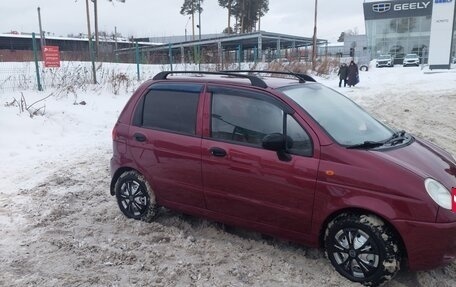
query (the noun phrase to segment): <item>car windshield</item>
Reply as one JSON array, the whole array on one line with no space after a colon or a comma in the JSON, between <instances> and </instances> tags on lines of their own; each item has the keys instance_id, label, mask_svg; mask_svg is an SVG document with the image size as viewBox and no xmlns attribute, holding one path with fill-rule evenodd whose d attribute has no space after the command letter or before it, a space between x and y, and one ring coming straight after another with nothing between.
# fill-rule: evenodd
<instances>
[{"instance_id":1,"label":"car windshield","mask_svg":"<svg viewBox=\"0 0 456 287\"><path fill-rule=\"evenodd\" d=\"M392 137L394 133L391 129L382 124L375 119L351 100L341 94L318 83L312 83L308 84L283 87L279 89L300 106L338 143L346 146L361 145L367 142L379 142L384 141Z\"/></svg>"},{"instance_id":2,"label":"car windshield","mask_svg":"<svg viewBox=\"0 0 456 287\"><path fill-rule=\"evenodd\" d=\"M410 54L406 55L406 58L417 58L418 56L414 54Z\"/></svg>"},{"instance_id":3,"label":"car windshield","mask_svg":"<svg viewBox=\"0 0 456 287\"><path fill-rule=\"evenodd\" d=\"M390 59L390 56L388 55L382 55L378 58L381 59L383 60L384 59Z\"/></svg>"}]
</instances>

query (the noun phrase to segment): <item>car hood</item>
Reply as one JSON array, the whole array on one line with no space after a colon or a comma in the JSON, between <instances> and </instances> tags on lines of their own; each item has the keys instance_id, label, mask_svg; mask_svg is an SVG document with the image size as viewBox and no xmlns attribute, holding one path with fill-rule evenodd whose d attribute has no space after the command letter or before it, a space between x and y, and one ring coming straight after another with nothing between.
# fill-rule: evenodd
<instances>
[{"instance_id":1,"label":"car hood","mask_svg":"<svg viewBox=\"0 0 456 287\"><path fill-rule=\"evenodd\" d=\"M410 171L423 178L433 178L441 183L449 189L452 187L456 186L456 164L450 154L437 146L427 141L419 139L415 139L411 144L391 150L378 152L377 156L394 163Z\"/></svg>"}]
</instances>

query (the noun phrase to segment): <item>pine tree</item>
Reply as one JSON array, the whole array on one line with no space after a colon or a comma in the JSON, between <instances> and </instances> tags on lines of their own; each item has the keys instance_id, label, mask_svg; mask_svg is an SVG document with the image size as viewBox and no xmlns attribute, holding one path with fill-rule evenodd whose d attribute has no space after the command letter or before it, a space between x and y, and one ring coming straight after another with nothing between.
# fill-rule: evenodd
<instances>
[{"instance_id":1,"label":"pine tree","mask_svg":"<svg viewBox=\"0 0 456 287\"><path fill-rule=\"evenodd\" d=\"M231 27L231 14L232 6L233 2L237 2L234 0L218 0L220 6L227 9L228 11L228 20L227 27L223 30L228 34L229 34L233 33L233 29Z\"/></svg>"},{"instance_id":2,"label":"pine tree","mask_svg":"<svg viewBox=\"0 0 456 287\"><path fill-rule=\"evenodd\" d=\"M269 10L269 0L233 0L231 4L231 8L230 13L235 16L236 20L236 29L241 33L246 33L254 31L257 23Z\"/></svg>"},{"instance_id":3,"label":"pine tree","mask_svg":"<svg viewBox=\"0 0 456 287\"><path fill-rule=\"evenodd\" d=\"M195 23L194 17L196 12L197 12L201 13L203 10L201 5L200 4L205 1L203 0L184 0L184 2L181 8L180 13L180 14L185 15L191 15L192 19L192 33L193 41L195 38L195 26L194 21Z\"/></svg>"}]
</instances>

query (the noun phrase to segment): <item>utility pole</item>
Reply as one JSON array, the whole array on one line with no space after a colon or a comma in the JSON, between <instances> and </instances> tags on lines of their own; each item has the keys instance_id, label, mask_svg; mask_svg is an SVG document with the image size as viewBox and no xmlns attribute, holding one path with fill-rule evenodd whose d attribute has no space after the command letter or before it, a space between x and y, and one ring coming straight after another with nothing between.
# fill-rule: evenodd
<instances>
[{"instance_id":1,"label":"utility pole","mask_svg":"<svg viewBox=\"0 0 456 287\"><path fill-rule=\"evenodd\" d=\"M261 31L261 15L259 12L258 25L258 31Z\"/></svg>"},{"instance_id":2,"label":"utility pole","mask_svg":"<svg viewBox=\"0 0 456 287\"><path fill-rule=\"evenodd\" d=\"M118 51L117 53L118 48L117 33L117 27L115 26L114 32L115 48L115 52L116 64L118 61Z\"/></svg>"},{"instance_id":3,"label":"utility pole","mask_svg":"<svg viewBox=\"0 0 456 287\"><path fill-rule=\"evenodd\" d=\"M98 60L99 52L99 38L98 19L98 7L97 0L91 0L94 4L94 15L95 41L95 55L97 60ZM125 0L117 0L118 2L125 3ZM112 0L109 0L109 2L112 2Z\"/></svg>"},{"instance_id":4,"label":"utility pole","mask_svg":"<svg viewBox=\"0 0 456 287\"><path fill-rule=\"evenodd\" d=\"M99 53L99 40L98 21L98 9L97 0L92 0L92 1L94 4L94 17L95 35L95 58L98 59Z\"/></svg>"},{"instance_id":5,"label":"utility pole","mask_svg":"<svg viewBox=\"0 0 456 287\"><path fill-rule=\"evenodd\" d=\"M86 0L86 13L87 17L88 33L89 51L89 56L91 60L92 64L92 68L93 82L95 84L97 84L95 62L94 62L92 50L93 50L92 43L91 33L90 22L90 13L88 0Z\"/></svg>"},{"instance_id":6,"label":"utility pole","mask_svg":"<svg viewBox=\"0 0 456 287\"><path fill-rule=\"evenodd\" d=\"M242 5L241 20L240 18L241 22L241 30L240 32L241 34L244 33L244 22L245 14L244 16L245 8L245 0L242 0Z\"/></svg>"},{"instance_id":7,"label":"utility pole","mask_svg":"<svg viewBox=\"0 0 456 287\"><path fill-rule=\"evenodd\" d=\"M318 0L315 0L315 6L314 25L313 41L312 58L312 69L315 70L316 68L316 62L317 36L317 12Z\"/></svg>"},{"instance_id":8,"label":"utility pole","mask_svg":"<svg viewBox=\"0 0 456 287\"><path fill-rule=\"evenodd\" d=\"M228 34L231 34L231 10L232 0L230 0L228 3L228 28L227 26L228 30Z\"/></svg>"},{"instance_id":9,"label":"utility pole","mask_svg":"<svg viewBox=\"0 0 456 287\"><path fill-rule=\"evenodd\" d=\"M190 15L185 26L185 40L187 43L187 27L191 18Z\"/></svg>"},{"instance_id":10,"label":"utility pole","mask_svg":"<svg viewBox=\"0 0 456 287\"><path fill-rule=\"evenodd\" d=\"M198 62L199 70L201 70L201 60L202 56L201 42L201 0L198 0L198 6L199 22L198 26L199 30L199 37L198 54Z\"/></svg>"},{"instance_id":11,"label":"utility pole","mask_svg":"<svg viewBox=\"0 0 456 287\"><path fill-rule=\"evenodd\" d=\"M40 34L40 38L41 52L43 52L43 48L46 44L45 41L45 37L44 33L42 29L42 25L41 18L40 7L37 8L38 13L39 27Z\"/></svg>"},{"instance_id":12,"label":"utility pole","mask_svg":"<svg viewBox=\"0 0 456 287\"><path fill-rule=\"evenodd\" d=\"M192 1L192 41L196 40L195 39L195 30L194 15L194 1Z\"/></svg>"},{"instance_id":13,"label":"utility pole","mask_svg":"<svg viewBox=\"0 0 456 287\"><path fill-rule=\"evenodd\" d=\"M113 27L115 28L114 31L115 31L114 33L115 47L116 52L118 48L117 35L117 26Z\"/></svg>"},{"instance_id":14,"label":"utility pole","mask_svg":"<svg viewBox=\"0 0 456 287\"><path fill-rule=\"evenodd\" d=\"M199 22L198 26L199 30L199 41L201 41L201 2L202 1L198 0L198 6Z\"/></svg>"}]
</instances>

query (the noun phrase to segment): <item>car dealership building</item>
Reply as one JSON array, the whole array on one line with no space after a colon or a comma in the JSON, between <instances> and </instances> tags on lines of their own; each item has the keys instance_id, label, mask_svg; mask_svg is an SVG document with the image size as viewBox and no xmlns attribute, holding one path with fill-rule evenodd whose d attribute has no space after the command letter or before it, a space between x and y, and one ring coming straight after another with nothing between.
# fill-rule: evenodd
<instances>
[{"instance_id":1,"label":"car dealership building","mask_svg":"<svg viewBox=\"0 0 456 287\"><path fill-rule=\"evenodd\" d=\"M449 68L451 59L456 53L455 4L455 0L424 0L420 1L410 0L397 0L393 1L365 1L363 5L366 28L366 32L371 55L374 58L381 54L392 54L396 63L402 63L402 60L406 54L413 53L417 53L425 64L429 62L430 68Z\"/></svg>"}]
</instances>

